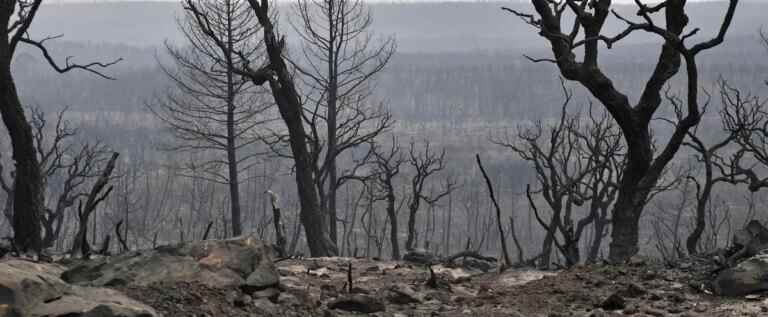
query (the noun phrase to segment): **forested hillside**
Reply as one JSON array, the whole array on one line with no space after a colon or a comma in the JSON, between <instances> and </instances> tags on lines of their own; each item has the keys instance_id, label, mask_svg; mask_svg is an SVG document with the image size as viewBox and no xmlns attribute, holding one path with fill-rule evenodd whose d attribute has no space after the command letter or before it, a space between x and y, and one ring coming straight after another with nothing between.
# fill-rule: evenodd
<instances>
[{"instance_id":1,"label":"forested hillside","mask_svg":"<svg viewBox=\"0 0 768 317\"><path fill-rule=\"evenodd\" d=\"M350 312L388 316L423 314L446 316L758 316L767 309L768 195L768 28L767 1L617 0L434 1L290 0L69 1L14 0L0 3L0 119L0 316L334 316Z\"/></svg>"},{"instance_id":2,"label":"forested hillside","mask_svg":"<svg viewBox=\"0 0 768 317\"><path fill-rule=\"evenodd\" d=\"M485 153L489 167L502 177L497 180L503 203L510 208L522 203L520 195L532 172L508 151L487 141L516 128L518 123L558 117L562 100L558 77L551 65L530 62L523 56L542 57L548 54L545 43L507 12L500 11L500 6L510 3L431 3L372 4L374 28L379 35L396 34L397 52L376 81L375 98L384 102L396 121L394 132L404 140L429 140L434 146L447 149L449 170L446 174L461 181L460 200L470 205L451 208L483 214L479 173L466 171L475 152ZM67 118L82 126L82 137L101 141L123 154L127 164L117 167L132 177L119 180L122 184L109 202L115 207L110 212L142 223L133 227L136 245L144 244L164 224L182 221L191 229L198 230L221 211L207 206L205 216L195 215L195 220L180 220L167 201L183 202L187 190L164 193L176 198L143 197L140 192L154 192L177 181L158 179L168 164L182 164L187 158L168 163L169 153L158 150L169 141L162 127L147 111L147 106L172 85L158 65L170 63L162 43L182 41L176 24L181 12L178 4L163 2L131 2L127 3L80 3L44 5L31 33L34 38L49 34L65 34L64 38L48 43L53 56L73 56L74 61L106 60L122 57L123 61L109 68L109 74L116 80L105 80L80 72L56 74L32 48L27 47L13 60L22 100L49 113L68 107ZM699 60L702 86L714 94L716 80L721 77L746 90L763 91L762 79L768 71L768 64L758 62L765 56L757 34L767 3L745 2L738 12L726 45L705 53ZM647 78L657 54L656 39L648 34L636 34L602 55L604 69L631 98L638 98L637 90ZM291 188L286 184L287 166L277 161L264 159L262 165L246 173L255 176L266 170L272 174L267 178L247 177L245 206L248 225L263 231L268 205L264 190L272 188L290 197ZM189 183L188 191L198 202L189 208L224 204L213 199L221 187ZM692 19L698 21L716 19L726 4L704 2L689 5ZM298 53L297 36L287 21L295 20L290 7L281 4L281 30L292 44L289 51ZM467 214L468 227L462 224L458 230L477 236L489 222ZM587 105L590 100L585 90L574 86L573 110ZM167 219L150 224L145 213L148 207L161 213L168 207ZM540 234L530 228L534 222L528 211L513 209L525 219L531 239ZM430 221L447 222L446 205L440 205ZM702 124L718 126L716 102ZM352 190L341 194L348 205L352 204L357 194ZM617 31L621 24L611 20L606 29ZM714 27L707 25L701 31L702 36L714 33ZM680 79L671 83L672 92L682 88ZM496 239L489 239L488 248L495 249ZM620 11L631 12L632 6L619 6ZM164 239L173 239L179 234L167 233ZM445 230L426 223L428 230ZM526 8L526 3L511 3L515 7Z\"/></svg>"}]
</instances>

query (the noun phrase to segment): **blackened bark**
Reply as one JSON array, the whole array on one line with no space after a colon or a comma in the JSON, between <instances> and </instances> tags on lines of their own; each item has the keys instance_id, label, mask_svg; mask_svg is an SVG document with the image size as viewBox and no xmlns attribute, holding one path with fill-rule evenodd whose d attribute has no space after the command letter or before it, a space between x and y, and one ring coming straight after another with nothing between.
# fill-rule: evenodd
<instances>
[{"instance_id":1,"label":"blackened bark","mask_svg":"<svg viewBox=\"0 0 768 317\"><path fill-rule=\"evenodd\" d=\"M228 16L227 21L227 51L225 52L227 65L227 119L226 123L227 127L227 155L230 198L232 236L238 236L242 234L241 210L239 184L239 177L237 154L235 111L236 111L235 101L236 95L234 77L234 71L235 67L232 60L234 56L232 14L231 3L226 1Z\"/></svg>"},{"instance_id":2,"label":"blackened bark","mask_svg":"<svg viewBox=\"0 0 768 317\"><path fill-rule=\"evenodd\" d=\"M697 204L696 204L694 228L687 238L686 241L686 246L687 252L691 255L697 254L699 241L704 231L706 224L706 212L714 183L713 182L713 174L711 162L711 157L705 154L704 160L705 168L705 176L704 185L700 192L697 195Z\"/></svg>"},{"instance_id":3,"label":"blackened bark","mask_svg":"<svg viewBox=\"0 0 768 317\"><path fill-rule=\"evenodd\" d=\"M504 259L507 266L509 268L512 264L511 260L509 256L506 241L506 236L503 230L502 220L500 207L495 197L493 186L490 179L485 170L482 164L479 154L476 154L476 160L477 164L481 171L486 183L489 193L491 199L495 208L497 219L497 225Z\"/></svg>"},{"instance_id":4,"label":"blackened bark","mask_svg":"<svg viewBox=\"0 0 768 317\"><path fill-rule=\"evenodd\" d=\"M416 200L410 203L408 207L409 207L409 214L407 226L407 236L405 245L405 249L411 252L414 248L416 234L415 229L416 214L417 214L419 207L419 200L417 197Z\"/></svg>"},{"instance_id":5,"label":"blackened bark","mask_svg":"<svg viewBox=\"0 0 768 317\"><path fill-rule=\"evenodd\" d=\"M275 230L276 240L276 244L279 256L286 256L287 249L286 251L287 240L285 236L285 229L283 224L281 220L281 211L275 199L273 197L272 201L273 219L273 223Z\"/></svg>"},{"instance_id":6,"label":"blackened bark","mask_svg":"<svg viewBox=\"0 0 768 317\"><path fill-rule=\"evenodd\" d=\"M279 109L280 114L288 129L290 146L295 165L295 175L300 202L300 217L306 233L306 237L311 256L315 257L326 256L334 256L338 254L337 246L330 238L323 225L325 216L322 212L319 203L312 171L312 163L307 146L306 135L302 118L302 104L292 76L284 60L283 53L285 42L277 38L269 13L267 1L248 0L263 28L264 41L269 61L269 70L258 72L247 72L255 84L260 85L268 80L275 102Z\"/></svg>"},{"instance_id":7,"label":"blackened bark","mask_svg":"<svg viewBox=\"0 0 768 317\"><path fill-rule=\"evenodd\" d=\"M119 154L114 152L102 171L87 197L84 205L80 202L78 209L78 230L75 236L72 249L72 253L76 255L81 255L86 259L89 255L91 250L87 240L87 230L89 217L96 209L100 203L104 201L114 188L111 186L107 188L111 175L116 165Z\"/></svg>"},{"instance_id":8,"label":"blackened bark","mask_svg":"<svg viewBox=\"0 0 768 317\"><path fill-rule=\"evenodd\" d=\"M523 14L508 8L504 9L524 19L530 24L540 29L540 33L550 43L554 59L548 60L556 63L563 77L578 82L590 91L603 105L623 131L628 150L626 163L620 183L617 201L613 208L612 239L610 246L609 259L613 262L625 261L638 252L639 221L652 188L656 185L663 170L678 151L686 134L699 120L697 68L695 58L698 53L712 48L722 43L733 18L739 0L731 0L717 36L710 40L686 48L684 41L694 33L681 35L690 20L685 11L686 0L667 0L661 6L650 8L638 2L639 10L637 14L643 18L645 22L637 23L621 18L629 26L613 39L601 34L602 28L611 12L611 0L590 1L590 11L586 7L588 2L567 1L559 5L547 0L531 0L538 16ZM658 34L664 41L656 66L641 95L639 102L635 106L630 105L628 97L617 90L598 65L599 41L605 42L609 47L636 30ZM685 58L687 76L687 114L676 126L672 136L658 156L654 158L650 129L651 120L661 104L660 91L679 70L681 65L681 57ZM564 33L562 29L562 12L569 8L577 17L571 33ZM652 22L651 14L664 10L666 25L664 29ZM578 62L573 50L581 46L585 49L583 62ZM585 41L576 42L576 36L583 29Z\"/></svg>"},{"instance_id":9,"label":"blackened bark","mask_svg":"<svg viewBox=\"0 0 768 317\"><path fill-rule=\"evenodd\" d=\"M328 71L327 104L327 141L328 143L326 163L328 166L328 188L326 197L330 236L334 243L338 244L336 203L337 199L338 180L337 173L336 158L338 154L337 146L338 142L337 131L338 97L338 62L339 55L336 51L337 42L337 26L334 19L334 13L335 5L331 3L328 7L329 36L328 55L329 58L327 63Z\"/></svg>"},{"instance_id":10,"label":"blackened bark","mask_svg":"<svg viewBox=\"0 0 768 317\"><path fill-rule=\"evenodd\" d=\"M28 32L43 1L41 0L32 1L0 1L0 24L4 29L0 34L0 115L10 136L15 166L14 212L13 217L14 243L21 252L33 251L38 253L42 250L41 219L43 210L44 184L39 161L36 154L32 129L24 113L11 70L11 63L19 43L24 43L35 47L40 50L47 63L58 73L64 73L74 69L84 70L105 78L109 78L93 68L103 68L118 63L120 59L110 63L93 63L82 65L68 62L63 67L57 64L43 44L46 40L37 41L30 39Z\"/></svg>"},{"instance_id":11,"label":"blackened bark","mask_svg":"<svg viewBox=\"0 0 768 317\"><path fill-rule=\"evenodd\" d=\"M372 141L370 143L370 150L374 157L374 180L381 193L376 199L382 199L386 201L386 211L390 226L390 242L392 259L396 260L400 260L400 247L398 239L399 227L397 216L396 199L394 183L394 178L400 173L400 167L404 161L404 157L401 154L400 149L397 143L397 139L393 136L391 149L384 153L380 152L380 148Z\"/></svg>"},{"instance_id":12,"label":"blackened bark","mask_svg":"<svg viewBox=\"0 0 768 317\"><path fill-rule=\"evenodd\" d=\"M15 166L15 187L13 193L13 217L14 243L21 252L33 251L38 252L42 249L41 226L40 220L43 209L43 187L39 163L35 150L32 129L28 122L18 96L17 91L10 68L11 54L8 44L7 32L0 32L0 98L2 98L0 106L0 115L10 136Z\"/></svg>"},{"instance_id":13,"label":"blackened bark","mask_svg":"<svg viewBox=\"0 0 768 317\"><path fill-rule=\"evenodd\" d=\"M386 197L387 205L386 209L387 213L390 223L390 239L392 259L395 260L400 260L400 249L398 237L398 232L399 228L395 206L396 200L392 183L391 176L387 182L386 188L387 192Z\"/></svg>"},{"instance_id":14,"label":"blackened bark","mask_svg":"<svg viewBox=\"0 0 768 317\"><path fill-rule=\"evenodd\" d=\"M591 264L596 263L599 255L603 240L607 234L607 226L611 223L607 221L601 218L602 219L598 219L594 222L593 231L594 235L591 242L587 256L586 263Z\"/></svg>"}]
</instances>

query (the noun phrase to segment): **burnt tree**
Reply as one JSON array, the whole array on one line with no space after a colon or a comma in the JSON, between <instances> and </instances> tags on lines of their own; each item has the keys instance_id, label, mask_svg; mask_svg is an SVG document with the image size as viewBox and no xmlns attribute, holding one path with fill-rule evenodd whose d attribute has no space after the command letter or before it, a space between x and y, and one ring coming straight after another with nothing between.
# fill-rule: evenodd
<instances>
[{"instance_id":1,"label":"burnt tree","mask_svg":"<svg viewBox=\"0 0 768 317\"><path fill-rule=\"evenodd\" d=\"M269 84L274 100L278 107L281 117L286 124L293 161L297 187L300 203L300 218L306 232L306 238L312 256L332 256L338 254L337 244L330 237L319 201L313 173L313 166L306 138L307 134L303 122L303 104L295 83L293 75L284 57L285 39L278 36L270 14L268 1L248 0L263 30L263 39L267 54L267 60L264 66L255 69L251 66L253 61L244 60L240 73L248 78L256 85Z\"/></svg>"},{"instance_id":2,"label":"burnt tree","mask_svg":"<svg viewBox=\"0 0 768 317\"><path fill-rule=\"evenodd\" d=\"M506 135L503 139L492 140L496 144L511 150L533 167L537 188L528 192L529 202L539 223L546 232L542 245L542 252L538 258L540 267L549 267L553 247L557 247L565 258L567 267L581 262L579 243L586 229L591 225L594 229L594 237L589 249L588 261L594 261L606 231L607 221L607 210L615 201L617 174L624 155L619 129L610 122L607 114L594 113L591 103L586 114L567 111L573 94L561 82L564 98L559 119L551 125L538 121L531 126L520 126L515 136ZM550 212L548 220L538 210L531 194L538 194L542 196ZM582 208L586 210L582 217L576 221L575 213Z\"/></svg>"},{"instance_id":3,"label":"burnt tree","mask_svg":"<svg viewBox=\"0 0 768 317\"><path fill-rule=\"evenodd\" d=\"M89 180L98 177L100 167L107 161L109 152L105 146L99 142L91 143L75 144L72 139L78 135L79 131L73 127L63 118L68 108L64 108L56 114L53 126L48 123L45 113L36 108L31 108L31 123L35 140L35 146L41 166L42 183L52 197L44 197L44 212L41 216L41 221L43 228L43 248L52 247L59 239L67 210L74 205L77 200L87 196L85 185Z\"/></svg>"},{"instance_id":4,"label":"burnt tree","mask_svg":"<svg viewBox=\"0 0 768 317\"><path fill-rule=\"evenodd\" d=\"M390 115L383 106L372 103L371 82L386 66L395 52L395 42L393 38L385 38L381 41L376 41L370 31L373 19L369 9L363 0L298 0L294 6L294 11L298 17L293 26L302 41L302 52L290 60L300 74L299 78L308 91L305 98L309 109L305 120L310 131L310 151L315 162L315 179L321 206L328 216L328 223L331 237L337 244L337 191L349 173L337 167L337 160L344 152L366 143L390 127L393 122Z\"/></svg>"},{"instance_id":5,"label":"burnt tree","mask_svg":"<svg viewBox=\"0 0 768 317\"><path fill-rule=\"evenodd\" d=\"M422 202L431 205L436 204L438 201L447 196L455 189L455 184L448 178L444 185L435 193L425 193L428 180L445 169L445 150L436 153L432 148L430 141L425 141L422 150L419 150L414 141L411 141L408 154L407 161L413 171L410 179L409 196L407 201L408 211L408 220L407 235L405 247L408 251L414 250L416 243L416 218Z\"/></svg>"},{"instance_id":6,"label":"burnt tree","mask_svg":"<svg viewBox=\"0 0 768 317\"><path fill-rule=\"evenodd\" d=\"M152 102L146 104L147 108L168 127L175 140L174 144L167 146L166 150L213 154L210 158L204 158L193 163L204 173L191 176L189 164L183 167L185 177L202 177L206 180L227 187L229 192L232 236L242 235L240 187L242 180L241 174L254 165L254 159L259 153L252 150L254 144L260 140L255 129L270 120L265 113L270 105L261 100L259 91L249 80L235 74L235 64L240 58L257 59L263 52L257 37L260 29L247 2L243 0L228 0L214 1L184 0L184 15L178 22L178 27L182 34L187 46L178 48L166 42L166 50L173 61L172 65L159 65L174 87ZM211 36L221 41L223 47L216 46ZM208 19L198 19L197 12L205 14Z\"/></svg>"},{"instance_id":7,"label":"burnt tree","mask_svg":"<svg viewBox=\"0 0 768 317\"><path fill-rule=\"evenodd\" d=\"M384 148L372 142L370 146L373 152L374 159L373 160L374 172L375 177L372 186L376 187L381 199L386 201L386 210L389 221L390 229L390 242L392 259L396 260L400 260L400 243L398 238L399 226L397 217L398 211L396 204L396 198L394 180L397 175L399 175L401 166L406 160L396 139L393 135L391 144L388 148Z\"/></svg>"},{"instance_id":8,"label":"burnt tree","mask_svg":"<svg viewBox=\"0 0 768 317\"><path fill-rule=\"evenodd\" d=\"M689 255L699 254L699 243L707 225L707 216L712 207L712 194L714 189L718 184L725 183L735 184L744 183L748 180L743 175L731 167L735 166L724 156L724 152L733 144L747 125L751 125L755 116L745 117L742 114L745 109L741 98L731 99L729 95L730 89L727 83L721 80L718 84L720 89L720 95L722 103L722 107L720 115L722 128L725 133L712 143L705 142L699 135L698 127L690 130L684 145L694 151L693 159L701 170L697 173L690 173L686 176L686 180L694 184L694 224L693 229L686 238L685 246ZM675 108L678 117L682 116L682 102L678 96L667 93L665 97ZM729 118L738 118L751 120L737 123L731 122ZM702 115L706 113L708 104L702 109Z\"/></svg>"},{"instance_id":9,"label":"burnt tree","mask_svg":"<svg viewBox=\"0 0 768 317\"><path fill-rule=\"evenodd\" d=\"M504 257L506 267L511 267L512 263L509 254L506 242L506 236L503 230L501 211L500 207L496 199L494 191L492 182L482 164L479 154L476 154L476 162L481 172L486 183L487 188L489 193L489 196L492 201L496 213L497 227L499 234L503 257ZM511 231L514 231L514 227L512 227ZM518 251L519 249L519 245L518 243Z\"/></svg>"},{"instance_id":10,"label":"burnt tree","mask_svg":"<svg viewBox=\"0 0 768 317\"><path fill-rule=\"evenodd\" d=\"M72 254L85 258L89 257L92 251L87 239L87 233L88 221L92 213L95 211L99 204L105 200L113 190L112 186L107 187L119 156L118 152L114 152L104 168L85 199L85 205L81 199L78 208L78 229L75 235L72 248Z\"/></svg>"},{"instance_id":11,"label":"burnt tree","mask_svg":"<svg viewBox=\"0 0 768 317\"><path fill-rule=\"evenodd\" d=\"M117 62L80 64L72 63L70 58L65 59L64 66L56 62L45 46L45 42L58 37L49 37L37 40L31 38L29 30L44 0L10 0L0 2L0 23L6 30L0 33L0 115L11 139L12 152L15 163L15 175L13 205L14 244L23 252L29 251L38 252L42 249L41 226L40 222L43 209L43 199L44 185L42 181L40 163L36 154L32 129L26 116L19 97L11 67L11 63L19 45L23 43L39 49L45 59L56 72L63 73L77 69L87 71L106 78L108 77L98 72L99 68L107 67Z\"/></svg>"},{"instance_id":12,"label":"burnt tree","mask_svg":"<svg viewBox=\"0 0 768 317\"><path fill-rule=\"evenodd\" d=\"M295 83L293 74L285 58L285 39L278 36L267 1L248 0L248 4L262 29L262 37L266 58L253 60L249 59L244 52L233 51L239 57L235 73L248 79L256 86L269 85L273 98L288 132L287 138L290 146L300 204L300 218L305 229L308 245L312 256L332 256L338 253L337 246L329 236L316 189L311 156L308 149L306 129L303 124L303 104ZM193 14L198 24L204 26L210 26L212 18L191 1L186 2L187 10ZM218 36L211 28L202 28L204 35L210 39L212 44L224 51L232 51L223 39Z\"/></svg>"},{"instance_id":13,"label":"burnt tree","mask_svg":"<svg viewBox=\"0 0 768 317\"><path fill-rule=\"evenodd\" d=\"M569 80L578 82L600 101L616 122L623 134L628 150L617 199L612 212L612 239L608 258L613 262L625 261L638 252L639 224L647 199L666 167L681 147L688 131L699 123L700 117L697 56L701 53L722 44L733 18L739 0L730 0L728 7L716 36L706 41L691 45L686 42L699 32L698 28L685 31L690 21L686 11L687 0L668 0L649 6L639 0L635 0L641 22L633 21L612 10L612 0L566 0L557 2L548 0L530 0L537 13L531 14L503 8L539 30L539 34L550 43L553 58L530 59L537 62L550 62L556 64L561 75ZM655 34L664 39L656 65L637 102L632 104L627 95L616 88L611 80L602 70L599 61L600 41L610 48L628 36L639 31ZM685 66L687 78L686 87L686 114L676 125L670 138L660 151L654 150L650 125L652 119L662 103L661 91L671 78L679 72L681 65ZM610 15L628 26L615 36L603 35L603 28ZM573 25L563 25L565 16L573 16ZM577 60L576 49L583 49L582 60ZM661 12L665 17L653 19Z\"/></svg>"}]
</instances>

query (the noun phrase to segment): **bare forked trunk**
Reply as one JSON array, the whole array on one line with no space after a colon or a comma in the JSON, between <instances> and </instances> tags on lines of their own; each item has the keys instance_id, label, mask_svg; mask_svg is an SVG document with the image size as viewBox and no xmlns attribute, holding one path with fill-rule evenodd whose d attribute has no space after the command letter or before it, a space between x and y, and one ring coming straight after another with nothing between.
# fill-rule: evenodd
<instances>
[{"instance_id":1,"label":"bare forked trunk","mask_svg":"<svg viewBox=\"0 0 768 317\"><path fill-rule=\"evenodd\" d=\"M666 0L652 7L636 1L641 22L634 22L612 11L612 0L554 2L546 0L530 0L537 14L525 14L509 8L503 8L537 29L550 44L553 58L533 61L555 63L564 78L579 83L587 89L600 101L622 130L628 151L616 202L612 214L612 240L610 246L609 259L613 262L625 261L638 252L639 222L653 187L655 187L663 171L678 151L689 130L698 124L700 117L700 109L698 101L698 70L695 57L701 52L721 45L732 21L739 0L730 0L717 35L710 40L691 45L685 42L696 30L683 33L689 22L689 17L686 13L687 0ZM598 61L601 41L609 47L636 31L652 33L660 37L663 42L655 67L637 103L632 106L627 95L620 92L602 70ZM676 124L671 137L658 153L653 150L650 123L662 103L661 91L671 78L679 72L683 59L687 75L686 100L686 113ZM603 27L610 16L616 16L618 20L627 25L624 31L612 38L603 34ZM573 25L562 26L565 11L575 17ZM663 11L665 25L655 21L652 16ZM577 61L576 49L583 49L583 60ZM581 33L585 39L577 38Z\"/></svg>"}]
</instances>

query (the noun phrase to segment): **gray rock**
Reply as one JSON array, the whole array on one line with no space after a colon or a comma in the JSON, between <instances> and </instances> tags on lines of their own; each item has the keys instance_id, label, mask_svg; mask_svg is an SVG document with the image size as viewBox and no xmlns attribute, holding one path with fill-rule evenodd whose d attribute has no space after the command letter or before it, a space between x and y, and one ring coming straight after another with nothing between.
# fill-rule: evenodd
<instances>
[{"instance_id":1,"label":"gray rock","mask_svg":"<svg viewBox=\"0 0 768 317\"><path fill-rule=\"evenodd\" d=\"M635 283L631 283L627 285L626 289L621 292L621 295L625 297L636 298L644 295L648 293L648 291L640 285Z\"/></svg>"},{"instance_id":2,"label":"gray rock","mask_svg":"<svg viewBox=\"0 0 768 317\"><path fill-rule=\"evenodd\" d=\"M606 312L602 309L598 308L590 312L585 315L587 317L604 317L606 316Z\"/></svg>"},{"instance_id":3,"label":"gray rock","mask_svg":"<svg viewBox=\"0 0 768 317\"><path fill-rule=\"evenodd\" d=\"M276 288L272 287L271 287L261 290L260 290L250 293L251 297L256 298L267 298L272 300L276 300L279 296L280 294L280 290Z\"/></svg>"},{"instance_id":4,"label":"gray rock","mask_svg":"<svg viewBox=\"0 0 768 317\"><path fill-rule=\"evenodd\" d=\"M243 294L235 299L233 303L235 307L237 307L242 308L253 304L253 300L251 296Z\"/></svg>"},{"instance_id":5,"label":"gray rock","mask_svg":"<svg viewBox=\"0 0 768 317\"><path fill-rule=\"evenodd\" d=\"M253 301L253 308L256 310L254 316L276 316L280 315L280 309L279 305L275 304L268 300L264 299L257 299Z\"/></svg>"},{"instance_id":6,"label":"gray rock","mask_svg":"<svg viewBox=\"0 0 768 317\"><path fill-rule=\"evenodd\" d=\"M624 309L626 306L626 302L624 298L618 294L614 293L604 300L600 305L600 307L606 310L617 310Z\"/></svg>"},{"instance_id":7,"label":"gray rock","mask_svg":"<svg viewBox=\"0 0 768 317\"><path fill-rule=\"evenodd\" d=\"M376 298L371 296L358 294L345 296L332 301L327 304L329 309L335 309L370 314L378 312L385 311L385 305Z\"/></svg>"},{"instance_id":8,"label":"gray rock","mask_svg":"<svg viewBox=\"0 0 768 317\"><path fill-rule=\"evenodd\" d=\"M260 268L256 268L251 274L249 274L243 286L244 290L249 293L255 291L275 286L279 284L279 275L274 273L276 272L267 267Z\"/></svg>"},{"instance_id":9,"label":"gray rock","mask_svg":"<svg viewBox=\"0 0 768 317\"><path fill-rule=\"evenodd\" d=\"M253 291L277 285L280 278L271 258L271 249L263 242L252 236L244 236L226 240L214 240L198 241L168 246L159 247L153 250L134 252L112 257L107 257L80 263L73 266L61 275L65 281L79 285L98 286L116 286L120 285L143 286L161 282L195 281L216 288L252 286Z\"/></svg>"},{"instance_id":10,"label":"gray rock","mask_svg":"<svg viewBox=\"0 0 768 317\"><path fill-rule=\"evenodd\" d=\"M740 263L735 267L724 270L718 274L714 281L714 290L718 295L727 296L741 296L761 291L768 290L768 282L765 278L768 274L768 255L757 255L746 260Z\"/></svg>"},{"instance_id":11,"label":"gray rock","mask_svg":"<svg viewBox=\"0 0 768 317\"><path fill-rule=\"evenodd\" d=\"M405 285L393 285L388 289L387 294L387 300L392 303L402 305L414 303L419 303L423 301L423 297L416 293L414 289L409 286Z\"/></svg>"},{"instance_id":12,"label":"gray rock","mask_svg":"<svg viewBox=\"0 0 768 317\"><path fill-rule=\"evenodd\" d=\"M2 316L96 316L151 317L160 315L151 308L128 297L117 291L104 288L85 287L70 285L58 277L63 268L53 264L43 264L20 260L11 260L0 263L0 304Z\"/></svg>"}]
</instances>

